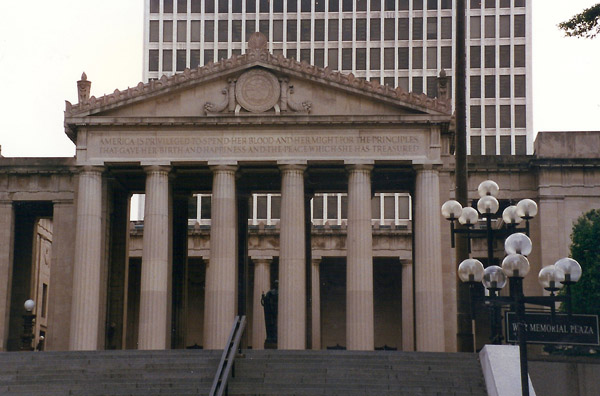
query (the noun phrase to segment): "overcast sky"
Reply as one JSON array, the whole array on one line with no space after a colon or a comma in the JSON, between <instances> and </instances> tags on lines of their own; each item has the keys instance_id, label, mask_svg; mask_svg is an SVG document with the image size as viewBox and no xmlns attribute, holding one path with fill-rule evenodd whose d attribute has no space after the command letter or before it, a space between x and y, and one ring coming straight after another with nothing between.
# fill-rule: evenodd
<instances>
[{"instance_id":1,"label":"overcast sky","mask_svg":"<svg viewBox=\"0 0 600 396\"><path fill-rule=\"evenodd\" d=\"M74 156L74 146L64 133L63 122L64 101L77 102L76 82L84 70L92 84L92 95L98 96L135 85L142 79L142 46L143 0L35 0L31 1L3 1L0 29L0 74L3 79L0 88L0 143L3 156ZM533 77L534 131L569 130L600 130L600 37L593 40L565 38L555 25L576 13L598 2L598 0L533 0Z\"/></svg>"}]
</instances>

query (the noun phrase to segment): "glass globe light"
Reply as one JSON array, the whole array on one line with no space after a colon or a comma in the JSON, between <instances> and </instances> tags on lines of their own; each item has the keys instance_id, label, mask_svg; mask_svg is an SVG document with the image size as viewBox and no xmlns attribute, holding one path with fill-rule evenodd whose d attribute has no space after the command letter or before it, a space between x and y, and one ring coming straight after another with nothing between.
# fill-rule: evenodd
<instances>
[{"instance_id":1,"label":"glass globe light","mask_svg":"<svg viewBox=\"0 0 600 396\"><path fill-rule=\"evenodd\" d=\"M491 290L497 290L502 289L505 285L507 281L507 277L500 266L488 266L490 267L485 268L482 282L485 288Z\"/></svg>"},{"instance_id":2,"label":"glass globe light","mask_svg":"<svg viewBox=\"0 0 600 396\"><path fill-rule=\"evenodd\" d=\"M530 267L529 262L526 257L520 254L510 254L505 257L502 263L502 268L505 274L509 277L513 277L522 278L526 276L529 271Z\"/></svg>"},{"instance_id":3,"label":"glass globe light","mask_svg":"<svg viewBox=\"0 0 600 396\"><path fill-rule=\"evenodd\" d=\"M482 214L494 214L498 211L499 207L499 201L494 197L489 195L483 197L478 200L477 207L478 211Z\"/></svg>"},{"instance_id":4,"label":"glass globe light","mask_svg":"<svg viewBox=\"0 0 600 396\"><path fill-rule=\"evenodd\" d=\"M523 218L532 218L536 216L538 211L537 204L533 200L529 199L522 199L517 204L517 215Z\"/></svg>"},{"instance_id":5,"label":"glass globe light","mask_svg":"<svg viewBox=\"0 0 600 396\"><path fill-rule=\"evenodd\" d=\"M461 216L459 218L459 222L464 225L472 225L477 223L479 215L477 211L474 208L470 207L464 207L462 210Z\"/></svg>"},{"instance_id":6,"label":"glass globe light","mask_svg":"<svg viewBox=\"0 0 600 396\"><path fill-rule=\"evenodd\" d=\"M491 180L488 180L481 182L478 187L478 192L481 198L482 197L489 195L496 197L498 193L499 189L499 187L497 183Z\"/></svg>"},{"instance_id":7,"label":"glass globe light","mask_svg":"<svg viewBox=\"0 0 600 396\"><path fill-rule=\"evenodd\" d=\"M575 260L571 258L563 258L557 261L556 261L554 265L561 270L562 270L565 275L565 282L577 282L581 277L582 273L582 269L579 263Z\"/></svg>"},{"instance_id":8,"label":"glass globe light","mask_svg":"<svg viewBox=\"0 0 600 396\"><path fill-rule=\"evenodd\" d=\"M503 221L507 224L518 224L522 221L521 217L517 215L517 206L515 205L511 205L504 209L502 216L503 217Z\"/></svg>"},{"instance_id":9,"label":"glass globe light","mask_svg":"<svg viewBox=\"0 0 600 396\"><path fill-rule=\"evenodd\" d=\"M511 254L521 254L526 256L530 254L532 250L532 243L529 237L522 233L516 233L511 235L506 239L505 244L505 252L510 255Z\"/></svg>"},{"instance_id":10,"label":"glass globe light","mask_svg":"<svg viewBox=\"0 0 600 396\"><path fill-rule=\"evenodd\" d=\"M483 264L479 260L475 259L467 259L462 261L458 268L458 275L462 282L481 282L483 278L484 269Z\"/></svg>"},{"instance_id":11,"label":"glass globe light","mask_svg":"<svg viewBox=\"0 0 600 396\"><path fill-rule=\"evenodd\" d=\"M24 306L24 307L27 312L32 312L35 306L35 302L33 300L29 299L25 301Z\"/></svg>"},{"instance_id":12,"label":"glass globe light","mask_svg":"<svg viewBox=\"0 0 600 396\"><path fill-rule=\"evenodd\" d=\"M551 291L555 291L561 288L565 279L565 275L563 271L559 268L554 265L550 265L541 269L538 276L538 280L544 289Z\"/></svg>"},{"instance_id":13,"label":"glass globe light","mask_svg":"<svg viewBox=\"0 0 600 396\"><path fill-rule=\"evenodd\" d=\"M443 217L448 220L452 220L457 219L461 216L462 212L462 205L458 202L454 200L449 200L442 205L441 210Z\"/></svg>"}]
</instances>

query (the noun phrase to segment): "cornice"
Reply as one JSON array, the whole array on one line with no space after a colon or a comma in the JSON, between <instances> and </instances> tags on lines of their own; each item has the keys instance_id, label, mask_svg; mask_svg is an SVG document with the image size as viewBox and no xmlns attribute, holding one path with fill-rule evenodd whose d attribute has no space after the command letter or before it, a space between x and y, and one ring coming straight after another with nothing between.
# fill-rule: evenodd
<instances>
[{"instance_id":1,"label":"cornice","mask_svg":"<svg viewBox=\"0 0 600 396\"><path fill-rule=\"evenodd\" d=\"M319 125L375 125L379 126L386 125L403 125L444 124L448 123L446 115L417 115L413 114L384 116L366 115L345 116L315 115L272 115L259 114L244 117L228 116L169 117L118 117L84 116L69 117L68 121L69 125L80 127L84 126L88 127L145 127L166 126L188 128L204 128L208 127L268 125Z\"/></svg>"},{"instance_id":2,"label":"cornice","mask_svg":"<svg viewBox=\"0 0 600 396\"><path fill-rule=\"evenodd\" d=\"M563 168L600 168L600 158L542 158L540 159L536 158L531 161L531 166L542 169Z\"/></svg>"},{"instance_id":3,"label":"cornice","mask_svg":"<svg viewBox=\"0 0 600 396\"><path fill-rule=\"evenodd\" d=\"M351 73L346 74L327 68L322 68L292 59L286 58L279 54L275 56L263 48L254 49L250 48L244 55L234 55L230 58L216 63L212 63L193 69L186 68L183 72L169 77L164 75L158 80L153 80L147 83L141 82L136 86L123 91L116 89L113 93L97 98L93 96L88 99L83 97L81 102L73 105L66 100L65 118L81 115L87 115L162 94L170 89L182 89L226 73L231 73L254 66L261 66L309 79L330 83L335 86L352 90L358 93L366 93L387 101L391 100L401 106L428 113L451 115L451 99L430 98L424 94L410 93L403 90L399 87L393 88L386 85L381 85L376 81L368 81L361 78L357 78Z\"/></svg>"},{"instance_id":4,"label":"cornice","mask_svg":"<svg viewBox=\"0 0 600 396\"><path fill-rule=\"evenodd\" d=\"M70 157L65 158L59 157L38 157L32 158L12 157L0 157L0 174L8 173L12 175L23 174L48 175L54 175L73 174L77 169L74 158Z\"/></svg>"}]
</instances>

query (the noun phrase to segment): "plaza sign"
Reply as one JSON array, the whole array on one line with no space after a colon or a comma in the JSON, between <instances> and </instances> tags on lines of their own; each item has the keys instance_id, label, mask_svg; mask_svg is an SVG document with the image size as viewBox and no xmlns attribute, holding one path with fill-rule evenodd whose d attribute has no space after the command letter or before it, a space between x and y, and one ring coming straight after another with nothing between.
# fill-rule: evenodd
<instances>
[{"instance_id":1,"label":"plaza sign","mask_svg":"<svg viewBox=\"0 0 600 396\"><path fill-rule=\"evenodd\" d=\"M552 315L549 313L525 313L525 326L527 343L546 344L581 345L600 345L598 315L574 315L558 314ZM518 321L516 313L512 312L506 312L507 336L507 342L518 342Z\"/></svg>"}]
</instances>

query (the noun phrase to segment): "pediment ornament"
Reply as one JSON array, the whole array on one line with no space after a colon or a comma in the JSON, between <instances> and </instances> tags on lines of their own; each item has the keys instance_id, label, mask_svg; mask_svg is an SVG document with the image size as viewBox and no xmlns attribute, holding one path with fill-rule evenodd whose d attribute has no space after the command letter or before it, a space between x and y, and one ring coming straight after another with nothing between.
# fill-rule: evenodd
<instances>
[{"instance_id":1,"label":"pediment ornament","mask_svg":"<svg viewBox=\"0 0 600 396\"><path fill-rule=\"evenodd\" d=\"M280 89L279 82L276 76L264 70L254 69L243 74L238 78L235 89L235 96L238 103L246 110L253 113L259 113L264 112L274 107L279 102L280 94Z\"/></svg>"},{"instance_id":2,"label":"pediment ornament","mask_svg":"<svg viewBox=\"0 0 600 396\"><path fill-rule=\"evenodd\" d=\"M264 69L256 68L245 72L236 79L229 79L229 85L220 91L223 97L219 102L205 102L204 107L206 114L229 113L234 112L238 115L244 111L250 113L262 113L273 110L277 114L284 112L309 113L312 107L312 102L305 100L297 102L294 98L294 87L289 84L289 77L278 77Z\"/></svg>"}]
</instances>

